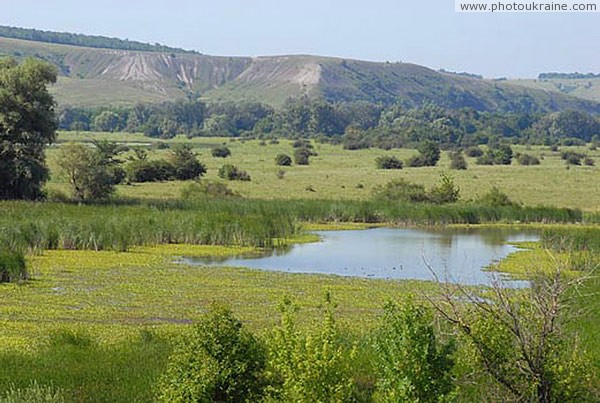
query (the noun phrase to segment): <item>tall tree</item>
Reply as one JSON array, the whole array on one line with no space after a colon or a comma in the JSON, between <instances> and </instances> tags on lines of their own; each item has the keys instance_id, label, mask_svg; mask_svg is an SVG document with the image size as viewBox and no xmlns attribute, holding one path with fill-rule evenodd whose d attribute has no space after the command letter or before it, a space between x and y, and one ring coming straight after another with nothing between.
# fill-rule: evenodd
<instances>
[{"instance_id":1,"label":"tall tree","mask_svg":"<svg viewBox=\"0 0 600 403\"><path fill-rule=\"evenodd\" d=\"M42 187L48 176L44 152L45 147L55 140L57 124L55 116L53 99L47 90L47 85L56 81L56 69L49 64L32 59L27 59L20 64L11 58L0 60L0 199L38 199L43 196Z\"/></svg>"}]
</instances>

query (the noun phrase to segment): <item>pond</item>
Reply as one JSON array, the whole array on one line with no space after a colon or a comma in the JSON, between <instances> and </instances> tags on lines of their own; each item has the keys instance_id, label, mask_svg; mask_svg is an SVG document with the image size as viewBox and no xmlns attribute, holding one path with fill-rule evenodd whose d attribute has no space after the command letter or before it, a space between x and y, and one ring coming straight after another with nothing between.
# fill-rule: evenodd
<instances>
[{"instance_id":1,"label":"pond","mask_svg":"<svg viewBox=\"0 0 600 403\"><path fill-rule=\"evenodd\" d=\"M439 276L440 280L472 285L489 285L498 274L482 270L517 250L510 242L537 241L539 237L535 231L526 231L503 228L450 229L375 228L364 230L330 231L315 232L321 238L321 242L294 245L284 249L277 249L259 255L234 257L218 260L195 258L183 258L186 264L243 267L265 270L295 273L310 273L385 279L409 279L432 280L434 277L429 267ZM513 286L522 286L527 284L521 282L511 282Z\"/></svg>"}]
</instances>

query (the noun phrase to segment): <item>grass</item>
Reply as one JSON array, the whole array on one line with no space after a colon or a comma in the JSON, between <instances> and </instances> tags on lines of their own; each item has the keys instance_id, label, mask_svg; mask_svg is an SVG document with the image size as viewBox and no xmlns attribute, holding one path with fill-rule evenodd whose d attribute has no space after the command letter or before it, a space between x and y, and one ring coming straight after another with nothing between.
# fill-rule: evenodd
<instances>
[{"instance_id":1,"label":"grass","mask_svg":"<svg viewBox=\"0 0 600 403\"><path fill-rule=\"evenodd\" d=\"M267 199L303 199L364 200L370 198L373 189L393 179L401 178L431 187L437 183L442 173L450 173L459 187L463 200L475 199L488 191L493 186L498 187L512 199L530 206L543 205L576 208L589 212L600 212L600 188L596 185L600 174L600 150L594 151L573 147L574 150L584 151L598 161L598 166L584 166L567 168L559 152L552 152L546 147L536 147L514 146L515 152L526 152L542 159L540 166L521 166L514 163L509 166L477 166L473 158L467 158L469 168L465 171L449 171L450 160L445 152L437 167L409 168L398 170L376 170L375 159L383 155L392 155L404 160L417 152L406 149L385 151L377 149L350 151L336 145L316 144L315 149L320 155L311 158L310 166L295 166L282 168L285 172L283 179L277 179L277 173L282 167L276 166L274 159L280 153L294 154L291 141L281 140L279 144L260 145L259 140L236 141L226 138L197 138L190 140L180 136L165 143L190 142L208 168L206 178L219 181L217 174L219 168L226 163L231 163L248 172L253 180L249 182L228 182L228 186L245 197ZM59 143L48 150L48 160L52 172L57 173L55 157L61 141L89 141L94 138L103 138L139 146L146 146L160 141L137 134L115 133L72 133L66 132L59 135ZM177 198L186 184L182 182L168 182L118 186L118 194L122 196L148 198ZM232 150L232 156L225 159L212 157L209 149L224 143ZM54 173L48 187L51 191L67 191L65 180ZM149 158L163 158L168 150L152 150Z\"/></svg>"}]
</instances>

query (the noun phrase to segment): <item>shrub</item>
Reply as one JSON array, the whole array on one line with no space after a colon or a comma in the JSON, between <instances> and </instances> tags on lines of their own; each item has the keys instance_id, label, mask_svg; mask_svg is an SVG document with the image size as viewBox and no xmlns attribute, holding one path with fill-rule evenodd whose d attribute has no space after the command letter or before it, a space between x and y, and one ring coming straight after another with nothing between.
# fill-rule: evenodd
<instances>
[{"instance_id":1,"label":"shrub","mask_svg":"<svg viewBox=\"0 0 600 403\"><path fill-rule=\"evenodd\" d=\"M245 171L239 170L236 166L229 164L224 164L219 170L218 175L219 177L227 180L231 180L250 181L251 179L250 175Z\"/></svg>"},{"instance_id":2,"label":"shrub","mask_svg":"<svg viewBox=\"0 0 600 403\"><path fill-rule=\"evenodd\" d=\"M336 325L334 317L334 306L328 293L326 299L325 315L319 329L306 336L296 329L294 317L295 309L289 300L285 300L281 308L282 314L281 325L275 329L270 341L269 358L269 367L274 375L271 397L276 401L284 401L304 403L321 402L340 402L353 401L354 383L351 374L350 362L355 351L345 348L340 339L340 333Z\"/></svg>"},{"instance_id":3,"label":"shrub","mask_svg":"<svg viewBox=\"0 0 600 403\"><path fill-rule=\"evenodd\" d=\"M298 139L292 144L293 148L301 148L312 149L313 147L309 140L302 139Z\"/></svg>"},{"instance_id":4,"label":"shrub","mask_svg":"<svg viewBox=\"0 0 600 403\"><path fill-rule=\"evenodd\" d=\"M281 166L291 166L292 162L292 158L289 155L285 154L278 154L275 159L276 165Z\"/></svg>"},{"instance_id":5,"label":"shrub","mask_svg":"<svg viewBox=\"0 0 600 403\"><path fill-rule=\"evenodd\" d=\"M423 306L417 306L410 300L401 305L390 302L384 307L384 315L375 340L376 359L379 370L379 378L377 384L377 397L382 401L438 402L451 395L455 388L451 372L454 365L452 355L455 349L453 340L447 343L439 342L434 331L432 313Z\"/></svg>"},{"instance_id":6,"label":"shrub","mask_svg":"<svg viewBox=\"0 0 600 403\"><path fill-rule=\"evenodd\" d=\"M204 180L200 182L192 183L182 189L181 194L182 199L187 200L191 200L200 199L208 197L214 198L231 197L239 197L239 195L237 194L226 185L222 183Z\"/></svg>"},{"instance_id":7,"label":"shrub","mask_svg":"<svg viewBox=\"0 0 600 403\"><path fill-rule=\"evenodd\" d=\"M483 151L480 147L476 146L472 146L474 147L470 147L465 150L465 154L469 157L476 158L481 156L485 153Z\"/></svg>"},{"instance_id":8,"label":"shrub","mask_svg":"<svg viewBox=\"0 0 600 403\"><path fill-rule=\"evenodd\" d=\"M561 154L561 159L565 160L566 164L569 165L581 165L582 159L586 157L586 155L581 153L579 153L572 151L563 151Z\"/></svg>"},{"instance_id":9,"label":"shrub","mask_svg":"<svg viewBox=\"0 0 600 403\"><path fill-rule=\"evenodd\" d=\"M312 151L306 148L297 148L294 153L294 160L295 164L300 165L309 165L309 160L310 156L314 155Z\"/></svg>"},{"instance_id":10,"label":"shrub","mask_svg":"<svg viewBox=\"0 0 600 403\"><path fill-rule=\"evenodd\" d=\"M488 205L493 207L510 206L518 206L518 204L512 201L506 194L502 192L496 187L492 187L489 192L484 195L478 199L478 202L484 205Z\"/></svg>"},{"instance_id":11,"label":"shrub","mask_svg":"<svg viewBox=\"0 0 600 403\"><path fill-rule=\"evenodd\" d=\"M424 202L430 200L423 185L412 183L402 179L397 179L389 182L383 186L379 186L374 189L374 198L376 199L390 201L417 202Z\"/></svg>"},{"instance_id":12,"label":"shrub","mask_svg":"<svg viewBox=\"0 0 600 403\"><path fill-rule=\"evenodd\" d=\"M476 159L476 164L479 165L494 165L494 156L489 153L485 153L487 154L482 155Z\"/></svg>"},{"instance_id":13,"label":"shrub","mask_svg":"<svg viewBox=\"0 0 600 403\"><path fill-rule=\"evenodd\" d=\"M592 158L588 157L585 157L583 161L584 165L589 166L594 166L595 162Z\"/></svg>"},{"instance_id":14,"label":"shrub","mask_svg":"<svg viewBox=\"0 0 600 403\"><path fill-rule=\"evenodd\" d=\"M466 160L461 152L454 152L450 154L451 163L450 164L450 169L459 170L466 170L467 168L467 164Z\"/></svg>"},{"instance_id":15,"label":"shrub","mask_svg":"<svg viewBox=\"0 0 600 403\"><path fill-rule=\"evenodd\" d=\"M231 156L231 152L229 148L225 146L220 146L212 149L211 154L214 157L221 158L225 158Z\"/></svg>"},{"instance_id":16,"label":"shrub","mask_svg":"<svg viewBox=\"0 0 600 403\"><path fill-rule=\"evenodd\" d=\"M174 175L175 179L182 180L197 179L207 172L205 166L197 160L196 155L192 150L190 146L186 144L182 144L175 147L171 150L171 162L174 168Z\"/></svg>"},{"instance_id":17,"label":"shrub","mask_svg":"<svg viewBox=\"0 0 600 403\"><path fill-rule=\"evenodd\" d=\"M410 167L414 167L435 166L440 158L440 150L439 146L435 142L427 141L420 144L418 148L420 154L409 158L407 161L406 165Z\"/></svg>"},{"instance_id":18,"label":"shrub","mask_svg":"<svg viewBox=\"0 0 600 403\"><path fill-rule=\"evenodd\" d=\"M534 165L538 165L540 164L540 160L536 157L529 154L523 153L524 154L519 154L517 157L517 162L521 165L527 166Z\"/></svg>"},{"instance_id":19,"label":"shrub","mask_svg":"<svg viewBox=\"0 0 600 403\"><path fill-rule=\"evenodd\" d=\"M0 251L0 283L5 282L18 282L26 280L28 277L25 258L23 254L15 251Z\"/></svg>"},{"instance_id":20,"label":"shrub","mask_svg":"<svg viewBox=\"0 0 600 403\"><path fill-rule=\"evenodd\" d=\"M175 178L175 168L169 161L163 160L136 160L129 163L126 168L128 180L131 182L148 182L167 181Z\"/></svg>"},{"instance_id":21,"label":"shrub","mask_svg":"<svg viewBox=\"0 0 600 403\"><path fill-rule=\"evenodd\" d=\"M187 337L181 341L169 359L166 372L159 382L159 400L167 402L251 402L261 400L264 388L264 371L266 363L265 349L258 339L244 329L241 321L233 316L229 309L213 305Z\"/></svg>"},{"instance_id":22,"label":"shrub","mask_svg":"<svg viewBox=\"0 0 600 403\"><path fill-rule=\"evenodd\" d=\"M460 192L458 187L454 183L453 178L447 175L443 174L441 177L439 185L432 188L429 193L429 200L432 202L437 204L454 203L458 201Z\"/></svg>"},{"instance_id":23,"label":"shrub","mask_svg":"<svg viewBox=\"0 0 600 403\"><path fill-rule=\"evenodd\" d=\"M381 156L376 159L376 163L377 169L402 169L403 165L401 161L395 157L391 156Z\"/></svg>"}]
</instances>

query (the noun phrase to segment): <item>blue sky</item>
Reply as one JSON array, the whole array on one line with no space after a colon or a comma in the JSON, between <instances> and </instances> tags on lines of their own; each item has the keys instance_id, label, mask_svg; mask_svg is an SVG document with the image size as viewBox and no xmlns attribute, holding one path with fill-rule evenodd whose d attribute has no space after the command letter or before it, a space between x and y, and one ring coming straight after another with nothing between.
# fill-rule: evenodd
<instances>
[{"instance_id":1,"label":"blue sky","mask_svg":"<svg viewBox=\"0 0 600 403\"><path fill-rule=\"evenodd\" d=\"M192 49L215 55L234 55L315 54L378 61L404 61L425 65L432 68L477 73L489 77L535 77L539 72L554 71L600 72L600 13L480 14L460 14L454 12L454 0L344 0L308 0L296 1L274 0L219 0L205 1L171 0L167 1L105 0L92 2L79 0L0 0L0 24L33 28L104 35Z\"/></svg>"}]
</instances>

